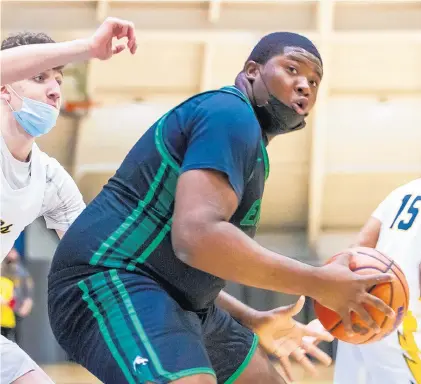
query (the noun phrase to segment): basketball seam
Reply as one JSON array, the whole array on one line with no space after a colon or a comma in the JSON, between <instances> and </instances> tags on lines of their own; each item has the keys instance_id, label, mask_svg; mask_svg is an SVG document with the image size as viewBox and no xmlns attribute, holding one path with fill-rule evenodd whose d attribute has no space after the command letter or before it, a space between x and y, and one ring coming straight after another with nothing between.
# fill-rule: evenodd
<instances>
[{"instance_id":1,"label":"basketball seam","mask_svg":"<svg viewBox=\"0 0 421 384\"><path fill-rule=\"evenodd\" d=\"M377 252L387 259L391 261L390 262L389 264L387 264L383 261L379 259L375 256L364 252L359 251L358 253L363 255L368 256L377 260L388 267L387 268L384 272L385 273L387 272L394 266L401 272L404 277L405 275L401 269L395 262L395 261L388 258L387 256L380 252L376 250L376 252ZM405 297L405 303L408 303L408 295L405 288L405 285L401 279L397 274L394 274L399 281L403 289Z\"/></svg>"},{"instance_id":2,"label":"basketball seam","mask_svg":"<svg viewBox=\"0 0 421 384\"><path fill-rule=\"evenodd\" d=\"M402 287L403 287L403 291L405 295L405 303L408 303L408 296L405 288L405 284L403 284L403 282L400 277L396 274L394 274L399 281ZM397 265L393 259L392 261L388 268L385 272L386 272L392 268L392 266L394 266L398 268L405 277L405 275L402 271Z\"/></svg>"},{"instance_id":3,"label":"basketball seam","mask_svg":"<svg viewBox=\"0 0 421 384\"><path fill-rule=\"evenodd\" d=\"M403 270L398 266L400 265L395 264L395 261L393 260L391 260L391 264L388 266L392 267L393 265L403 274L404 274ZM376 251L387 259L390 260L390 258L381 252L379 252L376 248Z\"/></svg>"},{"instance_id":4,"label":"basketball seam","mask_svg":"<svg viewBox=\"0 0 421 384\"><path fill-rule=\"evenodd\" d=\"M392 267L394 264L396 266L393 260L392 260L388 267L385 271L385 273L389 271Z\"/></svg>"},{"instance_id":5,"label":"basketball seam","mask_svg":"<svg viewBox=\"0 0 421 384\"><path fill-rule=\"evenodd\" d=\"M388 306L390 307L393 301L393 296L394 292L393 287L391 283L387 283L389 284L391 289L390 290L391 292ZM374 334L366 340L359 343L360 344L370 342L370 340L371 340L379 334ZM381 328L384 326L387 320L387 316L385 314L384 319L380 327ZM374 285L373 290L375 287ZM392 263L393 265L393 262Z\"/></svg>"},{"instance_id":6,"label":"basketball seam","mask_svg":"<svg viewBox=\"0 0 421 384\"><path fill-rule=\"evenodd\" d=\"M396 261L392 260L388 268L385 272L389 271L393 266L395 267L401 272L403 276L405 276L404 272L401 269L395 262ZM399 277L399 276L395 274L395 275L398 279L401 284L402 285L405 296L405 302L408 302L408 298L407 291L405 287L405 286L402 281Z\"/></svg>"},{"instance_id":7,"label":"basketball seam","mask_svg":"<svg viewBox=\"0 0 421 384\"><path fill-rule=\"evenodd\" d=\"M358 254L360 254L374 258L382 263L388 267L388 268L385 272L389 270L393 265L404 275L405 275L402 269L396 264L395 265L395 261L390 259L389 257L384 254L380 252L376 249L376 253L377 252L385 258L390 261L390 262L389 266L385 261L381 260L374 255L369 254L364 252L359 251Z\"/></svg>"},{"instance_id":8,"label":"basketball seam","mask_svg":"<svg viewBox=\"0 0 421 384\"><path fill-rule=\"evenodd\" d=\"M361 252L359 252L357 253L365 256L370 256L368 257L373 258L377 260L386 266L388 266L391 264L388 264L384 261L380 259L373 255L367 253ZM390 259L386 256L382 254L379 252L382 256L383 256L388 260L390 261Z\"/></svg>"},{"instance_id":9,"label":"basketball seam","mask_svg":"<svg viewBox=\"0 0 421 384\"><path fill-rule=\"evenodd\" d=\"M332 332L342 323L342 319L340 320L339 321L339 322L334 325L329 331L328 329L328 332Z\"/></svg>"},{"instance_id":10,"label":"basketball seam","mask_svg":"<svg viewBox=\"0 0 421 384\"><path fill-rule=\"evenodd\" d=\"M387 269L384 271L379 268L371 266L366 266L354 269L354 271L366 269L372 269L385 273L390 269L394 262L392 261L389 265ZM377 334L375 334L370 336L366 339L359 342L358 344L363 344L368 342L373 338L377 336ZM387 317L385 315L384 318L380 327L383 327L386 321ZM389 301L389 307L391 304L391 299L393 299L393 289L391 289L391 297ZM369 289L368 292L370 294L377 285L375 285ZM381 262L387 266L385 263L373 256L375 259ZM389 282L390 286L392 285Z\"/></svg>"}]
</instances>

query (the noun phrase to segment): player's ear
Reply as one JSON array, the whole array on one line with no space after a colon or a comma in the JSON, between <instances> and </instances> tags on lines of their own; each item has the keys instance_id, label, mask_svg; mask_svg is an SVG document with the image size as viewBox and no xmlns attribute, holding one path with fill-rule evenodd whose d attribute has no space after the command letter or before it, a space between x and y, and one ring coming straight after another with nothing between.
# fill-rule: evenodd
<instances>
[{"instance_id":1,"label":"player's ear","mask_svg":"<svg viewBox=\"0 0 421 384\"><path fill-rule=\"evenodd\" d=\"M247 61L244 67L244 73L246 77L251 83L255 81L259 73L259 71L258 64L255 62L251 60Z\"/></svg>"},{"instance_id":2,"label":"player's ear","mask_svg":"<svg viewBox=\"0 0 421 384\"><path fill-rule=\"evenodd\" d=\"M4 85L2 85L1 88L1 100L3 100L9 102L10 102L11 96L8 88Z\"/></svg>"}]
</instances>

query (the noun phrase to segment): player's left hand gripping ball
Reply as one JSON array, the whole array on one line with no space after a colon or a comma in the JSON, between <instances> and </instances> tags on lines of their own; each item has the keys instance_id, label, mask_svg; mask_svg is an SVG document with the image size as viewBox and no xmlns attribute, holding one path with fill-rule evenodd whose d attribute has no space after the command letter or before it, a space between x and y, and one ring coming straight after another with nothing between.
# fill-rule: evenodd
<instances>
[{"instance_id":1,"label":"player's left hand gripping ball","mask_svg":"<svg viewBox=\"0 0 421 384\"><path fill-rule=\"evenodd\" d=\"M307 352L325 365L330 365L331 361L330 357L316 346L318 342L323 341L331 342L334 338L323 327L317 319L306 326L294 320L293 316L297 315L301 310L305 302L305 297L302 296L296 303L289 306L282 307L269 311L259 312L257 311L253 313L250 323L250 327L259 337L260 344L267 353L275 356L280 359L280 363L285 375L289 380L293 380L289 358L290 355L303 366L306 370L315 375L317 374L317 370L313 363L306 356Z\"/></svg>"},{"instance_id":2,"label":"player's left hand gripping ball","mask_svg":"<svg viewBox=\"0 0 421 384\"><path fill-rule=\"evenodd\" d=\"M135 54L137 46L134 23L129 21L111 17L108 17L101 25L90 39L91 58L96 58L102 60L107 60L112 57L112 56L121 52L126 48L126 44L119 44L113 47L113 38L119 40L127 37L127 48L130 50L131 54Z\"/></svg>"}]
</instances>

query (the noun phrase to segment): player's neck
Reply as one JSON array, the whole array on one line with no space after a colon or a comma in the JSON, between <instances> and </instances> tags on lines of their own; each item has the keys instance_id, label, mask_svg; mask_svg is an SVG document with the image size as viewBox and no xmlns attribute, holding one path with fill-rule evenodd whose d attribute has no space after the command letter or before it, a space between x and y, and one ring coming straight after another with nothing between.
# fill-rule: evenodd
<instances>
[{"instance_id":1,"label":"player's neck","mask_svg":"<svg viewBox=\"0 0 421 384\"><path fill-rule=\"evenodd\" d=\"M246 75L242 72L237 75L237 76L235 80L235 85L243 94L247 96L251 103L253 103L253 100L251 96L252 95L252 91L250 83L245 76Z\"/></svg>"},{"instance_id":2,"label":"player's neck","mask_svg":"<svg viewBox=\"0 0 421 384\"><path fill-rule=\"evenodd\" d=\"M1 134L10 152L14 158L20 161L24 162L29 160L32 149L35 139L24 131L10 112L10 111L3 109L1 112Z\"/></svg>"},{"instance_id":3,"label":"player's neck","mask_svg":"<svg viewBox=\"0 0 421 384\"><path fill-rule=\"evenodd\" d=\"M237 75L237 76L235 80L235 86L246 95L251 102L253 102L252 89L250 82L247 79L243 71ZM270 142L276 135L271 135L265 134L267 143L265 144L269 144ZM263 136L263 131L262 134Z\"/></svg>"}]
</instances>

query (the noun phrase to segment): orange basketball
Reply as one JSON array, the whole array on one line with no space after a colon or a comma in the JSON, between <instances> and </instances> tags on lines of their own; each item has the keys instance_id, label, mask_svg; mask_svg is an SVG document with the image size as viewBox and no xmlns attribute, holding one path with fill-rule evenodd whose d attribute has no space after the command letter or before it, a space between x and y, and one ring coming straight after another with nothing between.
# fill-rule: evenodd
<instances>
[{"instance_id":1,"label":"orange basketball","mask_svg":"<svg viewBox=\"0 0 421 384\"><path fill-rule=\"evenodd\" d=\"M393 260L376 250L371 248L361 247L353 248L356 254L355 260L350 269L361 275L383 273L395 274L396 279L389 283L384 283L373 286L368 292L381 299L395 311L396 315L395 319L390 319L386 315L370 305L364 305L366 309L379 326L381 328L381 332L377 334L369 328L365 322L356 314L352 311L351 316L355 332L354 336L350 336L346 333L340 317L337 313L323 306L316 301L314 302L315 314L325 328L334 336L338 339L353 344L362 344L369 343L380 340L396 329L401 323L408 309L409 290L406 278L400 267ZM337 255L328 260L326 264L332 262Z\"/></svg>"}]
</instances>

